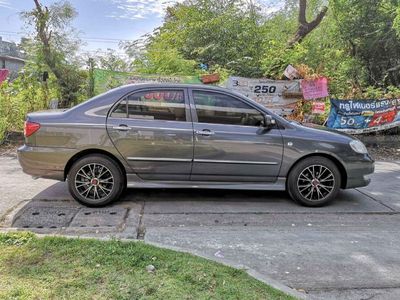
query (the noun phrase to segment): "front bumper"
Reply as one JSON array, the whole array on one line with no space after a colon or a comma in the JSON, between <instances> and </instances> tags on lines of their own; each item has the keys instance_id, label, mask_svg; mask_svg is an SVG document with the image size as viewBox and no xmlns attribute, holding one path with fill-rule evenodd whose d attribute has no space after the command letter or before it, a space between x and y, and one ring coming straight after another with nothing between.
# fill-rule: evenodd
<instances>
[{"instance_id":1,"label":"front bumper","mask_svg":"<svg viewBox=\"0 0 400 300\"><path fill-rule=\"evenodd\" d=\"M362 187L368 186L372 179L367 176L374 173L375 167L375 163L370 155L366 154L362 158L358 160L350 161L346 162L347 179L347 183L345 188L348 189Z\"/></svg>"},{"instance_id":2,"label":"front bumper","mask_svg":"<svg viewBox=\"0 0 400 300\"><path fill-rule=\"evenodd\" d=\"M69 160L74 154L74 149L59 148L37 147L33 147L25 145L17 149L18 159L20 164L24 172L34 177L38 177L42 178L53 179L63 181L64 179L64 169L66 165Z\"/></svg>"}]
</instances>

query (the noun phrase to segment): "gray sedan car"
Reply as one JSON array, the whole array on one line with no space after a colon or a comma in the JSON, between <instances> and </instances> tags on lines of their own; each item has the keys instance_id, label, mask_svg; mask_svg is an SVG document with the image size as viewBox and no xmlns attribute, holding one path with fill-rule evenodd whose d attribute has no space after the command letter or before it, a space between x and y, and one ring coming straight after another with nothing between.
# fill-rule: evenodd
<instances>
[{"instance_id":1,"label":"gray sedan car","mask_svg":"<svg viewBox=\"0 0 400 300\"><path fill-rule=\"evenodd\" d=\"M89 206L103 206L117 200L126 188L189 188L267 190L288 191L293 200L307 206L321 206L334 199L339 190L367 186L370 180L365 176L374 172L374 162L363 143L353 137L333 131L308 128L281 118L250 99L222 88L199 85L146 84L124 86L110 91L63 112L30 113L27 117L25 128L25 145L18 149L19 161L24 171L32 176L67 181L70 192L77 201Z\"/></svg>"}]
</instances>

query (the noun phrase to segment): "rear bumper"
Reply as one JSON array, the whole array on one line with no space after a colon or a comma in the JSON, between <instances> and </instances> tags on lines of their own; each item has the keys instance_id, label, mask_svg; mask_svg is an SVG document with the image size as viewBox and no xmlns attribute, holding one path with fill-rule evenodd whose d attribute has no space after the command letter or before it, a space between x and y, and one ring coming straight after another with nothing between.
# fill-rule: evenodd
<instances>
[{"instance_id":1,"label":"rear bumper","mask_svg":"<svg viewBox=\"0 0 400 300\"><path fill-rule=\"evenodd\" d=\"M64 169L69 159L73 156L75 151L74 149L58 148L36 147L32 147L25 145L17 149L18 158L19 162L22 167L23 171L27 174L36 177L59 180L64 182Z\"/></svg>"},{"instance_id":2,"label":"rear bumper","mask_svg":"<svg viewBox=\"0 0 400 300\"><path fill-rule=\"evenodd\" d=\"M360 187L364 187L368 185L372 180L367 176L374 172L375 168L375 163L373 159L367 154L359 160L348 162L346 163L347 179L346 189L356 188Z\"/></svg>"}]
</instances>

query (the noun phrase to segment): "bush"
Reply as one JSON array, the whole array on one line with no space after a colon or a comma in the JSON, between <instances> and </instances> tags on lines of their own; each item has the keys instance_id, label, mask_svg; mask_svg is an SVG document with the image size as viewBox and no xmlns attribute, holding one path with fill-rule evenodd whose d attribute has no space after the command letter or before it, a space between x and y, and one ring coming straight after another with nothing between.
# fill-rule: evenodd
<instances>
[{"instance_id":1,"label":"bush","mask_svg":"<svg viewBox=\"0 0 400 300\"><path fill-rule=\"evenodd\" d=\"M27 113L35 111L47 109L48 105L50 99L55 98L57 94L55 89L44 84L39 81L37 76L33 74L26 74L22 73L17 79L12 82L3 82L0 86L0 144L4 142L8 132L13 131L22 131L24 123Z\"/></svg>"}]
</instances>

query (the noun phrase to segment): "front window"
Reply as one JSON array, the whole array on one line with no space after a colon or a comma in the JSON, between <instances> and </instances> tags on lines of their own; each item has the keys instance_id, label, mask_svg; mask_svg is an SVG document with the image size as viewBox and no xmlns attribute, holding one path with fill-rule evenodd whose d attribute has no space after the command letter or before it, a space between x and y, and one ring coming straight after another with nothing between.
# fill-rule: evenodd
<instances>
[{"instance_id":1,"label":"front window","mask_svg":"<svg viewBox=\"0 0 400 300\"><path fill-rule=\"evenodd\" d=\"M253 126L260 126L264 119L262 114L251 106L240 100L231 96L220 93L201 91L193 91L193 96L199 123L227 124L228 125Z\"/></svg>"}]
</instances>

